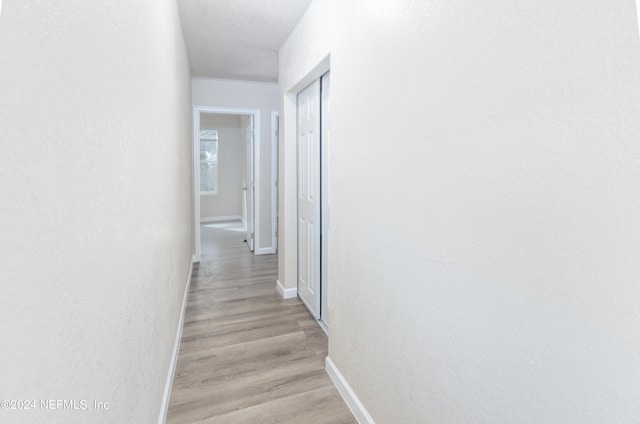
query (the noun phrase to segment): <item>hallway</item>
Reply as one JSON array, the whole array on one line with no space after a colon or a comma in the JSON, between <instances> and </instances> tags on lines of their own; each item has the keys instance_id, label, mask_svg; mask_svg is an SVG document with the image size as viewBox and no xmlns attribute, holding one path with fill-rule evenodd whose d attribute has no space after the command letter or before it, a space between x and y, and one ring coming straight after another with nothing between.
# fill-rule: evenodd
<instances>
[{"instance_id":1,"label":"hallway","mask_svg":"<svg viewBox=\"0 0 640 424\"><path fill-rule=\"evenodd\" d=\"M171 424L202 423L326 423L335 424L356 422L324 370L324 359L327 354L327 340L326 336L298 299L284 300L276 293L277 255L252 255L243 243L244 233L234 230L234 226L202 225L202 263L194 268L187 307L179 357L172 390L167 422Z\"/></svg>"}]
</instances>

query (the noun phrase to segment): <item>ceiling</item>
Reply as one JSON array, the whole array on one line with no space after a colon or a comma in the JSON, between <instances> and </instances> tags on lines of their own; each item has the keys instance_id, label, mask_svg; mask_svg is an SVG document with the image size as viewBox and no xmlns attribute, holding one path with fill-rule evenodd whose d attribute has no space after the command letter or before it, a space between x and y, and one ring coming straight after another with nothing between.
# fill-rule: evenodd
<instances>
[{"instance_id":1,"label":"ceiling","mask_svg":"<svg viewBox=\"0 0 640 424\"><path fill-rule=\"evenodd\" d=\"M278 78L278 50L304 13L311 0L177 0L193 77L202 77L276 82Z\"/></svg>"}]
</instances>

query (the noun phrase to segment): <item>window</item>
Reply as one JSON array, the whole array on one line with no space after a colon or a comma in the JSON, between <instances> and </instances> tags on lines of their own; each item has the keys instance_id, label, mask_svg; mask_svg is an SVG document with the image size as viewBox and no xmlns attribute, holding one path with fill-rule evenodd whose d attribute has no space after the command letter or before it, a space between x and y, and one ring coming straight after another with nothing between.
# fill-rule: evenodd
<instances>
[{"instance_id":1,"label":"window","mask_svg":"<svg viewBox=\"0 0 640 424\"><path fill-rule=\"evenodd\" d=\"M201 194L216 194L218 186L217 175L218 162L217 158L218 148L218 130L200 130L200 190Z\"/></svg>"}]
</instances>

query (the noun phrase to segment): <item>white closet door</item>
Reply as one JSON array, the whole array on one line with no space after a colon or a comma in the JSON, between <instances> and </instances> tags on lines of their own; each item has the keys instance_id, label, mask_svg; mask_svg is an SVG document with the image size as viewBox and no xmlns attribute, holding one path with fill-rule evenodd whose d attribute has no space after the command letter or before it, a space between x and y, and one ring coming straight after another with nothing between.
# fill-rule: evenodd
<instances>
[{"instance_id":1,"label":"white closet door","mask_svg":"<svg viewBox=\"0 0 640 424\"><path fill-rule=\"evenodd\" d=\"M316 320L320 317L320 232L321 228L320 215L320 104L320 81L316 80L299 94L297 100L297 161L298 237L298 294Z\"/></svg>"}]
</instances>

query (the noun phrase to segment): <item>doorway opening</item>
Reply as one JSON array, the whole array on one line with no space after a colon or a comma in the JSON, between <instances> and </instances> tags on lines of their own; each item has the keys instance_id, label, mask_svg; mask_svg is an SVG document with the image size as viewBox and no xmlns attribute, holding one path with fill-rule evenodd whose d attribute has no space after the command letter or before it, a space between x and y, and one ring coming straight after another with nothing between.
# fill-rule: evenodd
<instances>
[{"instance_id":1,"label":"doorway opening","mask_svg":"<svg viewBox=\"0 0 640 424\"><path fill-rule=\"evenodd\" d=\"M259 197L259 164L255 159L259 150L260 111L247 109L229 109L205 107L194 107L194 227L195 237L194 262L200 262L202 252L201 237L201 225L221 226L243 234L248 249L253 252L256 246L259 221L259 207L256 207L256 201Z\"/></svg>"}]
</instances>

